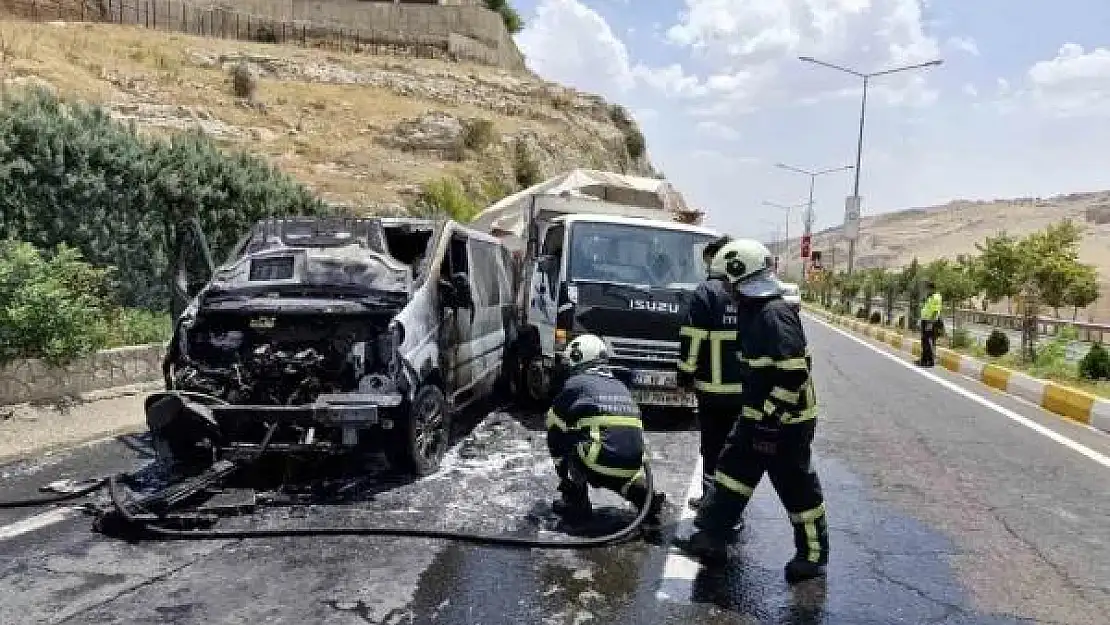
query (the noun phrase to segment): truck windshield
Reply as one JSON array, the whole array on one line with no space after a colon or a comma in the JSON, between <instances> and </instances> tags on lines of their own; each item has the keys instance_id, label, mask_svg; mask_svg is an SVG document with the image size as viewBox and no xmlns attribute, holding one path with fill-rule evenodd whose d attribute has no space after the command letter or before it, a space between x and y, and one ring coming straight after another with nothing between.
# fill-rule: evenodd
<instances>
[{"instance_id":1,"label":"truck windshield","mask_svg":"<svg viewBox=\"0 0 1110 625\"><path fill-rule=\"evenodd\" d=\"M648 226L589 222L574 224L571 230L568 273L570 281L600 281L656 288L693 288L705 278L705 267L701 258L703 248L715 238L710 235Z\"/></svg>"}]
</instances>

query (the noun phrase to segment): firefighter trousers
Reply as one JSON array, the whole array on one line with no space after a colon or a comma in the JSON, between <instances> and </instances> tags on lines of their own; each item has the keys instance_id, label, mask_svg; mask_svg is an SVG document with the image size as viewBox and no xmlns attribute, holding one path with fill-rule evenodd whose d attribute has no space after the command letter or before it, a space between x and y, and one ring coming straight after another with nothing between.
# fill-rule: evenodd
<instances>
[{"instance_id":1,"label":"firefighter trousers","mask_svg":"<svg viewBox=\"0 0 1110 625\"><path fill-rule=\"evenodd\" d=\"M718 462L711 495L699 511L695 524L701 529L722 536L737 523L763 475L767 474L793 525L796 553L795 558L821 565L827 564L829 550L828 531L822 487L812 463L811 447L816 428L816 419L811 419L798 424L766 426L756 422L741 420L730 434Z\"/></svg>"},{"instance_id":2,"label":"firefighter trousers","mask_svg":"<svg viewBox=\"0 0 1110 625\"><path fill-rule=\"evenodd\" d=\"M559 490L568 501L585 507L589 505L588 490L590 486L606 489L615 492L638 508L650 503L650 497L647 491L645 478L642 469L630 478L607 475L590 467L583 459L575 448L564 456L555 458L556 471L560 481Z\"/></svg>"},{"instance_id":3,"label":"firefighter trousers","mask_svg":"<svg viewBox=\"0 0 1110 625\"><path fill-rule=\"evenodd\" d=\"M702 481L703 493L707 493L711 485L719 457L729 435L737 421L741 410L738 401L722 401L720 395L698 391L697 395L698 407L698 419L700 431L700 453L702 460Z\"/></svg>"}]
</instances>

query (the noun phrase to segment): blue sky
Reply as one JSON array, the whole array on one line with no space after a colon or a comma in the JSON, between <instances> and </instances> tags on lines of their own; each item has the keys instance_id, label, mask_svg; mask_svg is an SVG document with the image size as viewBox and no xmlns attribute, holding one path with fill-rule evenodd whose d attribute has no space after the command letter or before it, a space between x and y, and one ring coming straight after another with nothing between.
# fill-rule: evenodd
<instances>
[{"instance_id":1,"label":"blue sky","mask_svg":"<svg viewBox=\"0 0 1110 625\"><path fill-rule=\"evenodd\" d=\"M855 77L796 60L802 54L865 72L941 58L942 66L876 78L869 89L860 190L865 215L962 199L1037 196L1110 188L1110 34L1110 2L1099 0L745 0L517 0L527 27L516 37L532 69L545 78L602 95L631 109L644 130L651 158L692 204L707 211L709 226L768 240L785 225L786 212L761 203L798 204L807 199L809 178L773 167L777 161L815 171L855 163L861 83ZM842 222L845 196L851 194L851 170L818 177L815 195L815 230ZM790 214L790 235L802 232L802 210Z\"/></svg>"}]
</instances>

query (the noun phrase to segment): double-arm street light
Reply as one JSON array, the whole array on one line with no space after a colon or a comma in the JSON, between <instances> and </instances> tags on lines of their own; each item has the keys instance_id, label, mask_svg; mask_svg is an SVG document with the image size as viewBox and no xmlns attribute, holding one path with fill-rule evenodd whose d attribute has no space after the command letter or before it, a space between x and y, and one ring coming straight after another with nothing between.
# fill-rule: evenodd
<instances>
[{"instance_id":1,"label":"double-arm street light","mask_svg":"<svg viewBox=\"0 0 1110 625\"><path fill-rule=\"evenodd\" d=\"M853 169L855 166L849 165L817 171L811 171L783 163L776 163L775 167L810 176L809 195L808 204L804 221L803 248L809 239L812 233L812 228L814 217L813 204L813 200L815 181L816 177L827 174ZM802 277L804 282L806 271L806 260L808 259L803 258L803 272ZM802 256L806 256L806 250L803 249Z\"/></svg>"},{"instance_id":2,"label":"double-arm street light","mask_svg":"<svg viewBox=\"0 0 1110 625\"><path fill-rule=\"evenodd\" d=\"M930 67L942 64L942 60L938 59L923 63L902 66L869 73L865 73L807 56L800 56L799 60L819 65L853 75L863 80L863 84L858 137L853 194L849 202L848 211L847 219L856 222L852 227L858 229L858 224L860 204L859 195L860 169L867 96L867 89L871 78L910 70ZM847 272L850 276L853 270L855 251L855 243L859 233L855 231L848 235L849 245L847 268Z\"/></svg>"}]
</instances>

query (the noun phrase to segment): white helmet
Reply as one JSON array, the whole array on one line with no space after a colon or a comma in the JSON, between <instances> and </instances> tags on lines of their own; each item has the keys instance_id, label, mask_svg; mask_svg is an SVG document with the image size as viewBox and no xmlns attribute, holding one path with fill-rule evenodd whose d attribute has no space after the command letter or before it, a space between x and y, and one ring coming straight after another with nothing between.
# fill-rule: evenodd
<instances>
[{"instance_id":1,"label":"white helmet","mask_svg":"<svg viewBox=\"0 0 1110 625\"><path fill-rule=\"evenodd\" d=\"M603 340L593 334L587 334L576 337L565 347L564 356L570 369L582 369L593 366L604 364L608 361L609 354L606 345Z\"/></svg>"},{"instance_id":2,"label":"white helmet","mask_svg":"<svg viewBox=\"0 0 1110 625\"><path fill-rule=\"evenodd\" d=\"M721 248L714 257L710 267L710 274L722 276L728 280L739 295L750 297L768 297L781 293L781 284L773 274L774 260L768 248L758 241L750 239L738 239L728 243Z\"/></svg>"}]
</instances>

